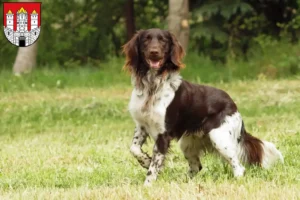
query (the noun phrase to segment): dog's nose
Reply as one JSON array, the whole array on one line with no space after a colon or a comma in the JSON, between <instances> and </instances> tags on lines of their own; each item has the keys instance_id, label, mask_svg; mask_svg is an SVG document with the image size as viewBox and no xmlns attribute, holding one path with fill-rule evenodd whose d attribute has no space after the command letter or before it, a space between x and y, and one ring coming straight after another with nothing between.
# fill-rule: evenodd
<instances>
[{"instance_id":1,"label":"dog's nose","mask_svg":"<svg viewBox=\"0 0 300 200\"><path fill-rule=\"evenodd\" d=\"M158 50L150 50L150 54L153 55L158 55Z\"/></svg>"}]
</instances>

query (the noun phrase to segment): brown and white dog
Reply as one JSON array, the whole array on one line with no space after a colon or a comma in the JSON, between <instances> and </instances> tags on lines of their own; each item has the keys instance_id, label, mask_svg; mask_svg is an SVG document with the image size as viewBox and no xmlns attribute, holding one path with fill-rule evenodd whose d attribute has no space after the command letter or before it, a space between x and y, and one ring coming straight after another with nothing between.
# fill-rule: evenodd
<instances>
[{"instance_id":1,"label":"brown and white dog","mask_svg":"<svg viewBox=\"0 0 300 200\"><path fill-rule=\"evenodd\" d=\"M202 168L199 157L201 152L208 150L215 150L228 161L232 168L235 177L243 176L245 169L241 162L257 165L267 168L279 159L283 163L283 156L272 143L264 141L252 136L246 132L242 118L238 110L236 105L227 93L221 90L208 86L193 84L183 80L179 74L180 69L184 66L182 62L184 51L174 35L167 31L158 29L139 30L131 40L124 45L123 49L126 56L126 62L124 68L132 73L132 83L134 87L129 105L129 110L136 125L130 151L142 166L148 170L146 179L144 184L149 185L155 180L163 164L171 140L175 139L179 140L181 149L189 164L189 169L188 174L192 177L198 173ZM152 158L146 153L142 151L142 146L149 135L155 141Z\"/></svg>"}]
</instances>

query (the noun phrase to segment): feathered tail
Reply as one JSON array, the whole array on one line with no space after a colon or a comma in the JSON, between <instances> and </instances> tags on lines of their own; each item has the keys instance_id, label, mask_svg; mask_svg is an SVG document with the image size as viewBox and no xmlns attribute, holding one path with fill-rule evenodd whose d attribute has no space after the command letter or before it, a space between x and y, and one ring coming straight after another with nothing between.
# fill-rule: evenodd
<instances>
[{"instance_id":1,"label":"feathered tail","mask_svg":"<svg viewBox=\"0 0 300 200\"><path fill-rule=\"evenodd\" d=\"M250 164L258 165L264 168L268 168L278 161L282 162L283 164L284 160L283 157L280 151L276 149L275 145L272 143L267 141L263 141L247 133L244 127L244 123L242 123L241 134L241 136L238 142L240 143L241 147L241 156L240 154L241 159Z\"/></svg>"}]
</instances>

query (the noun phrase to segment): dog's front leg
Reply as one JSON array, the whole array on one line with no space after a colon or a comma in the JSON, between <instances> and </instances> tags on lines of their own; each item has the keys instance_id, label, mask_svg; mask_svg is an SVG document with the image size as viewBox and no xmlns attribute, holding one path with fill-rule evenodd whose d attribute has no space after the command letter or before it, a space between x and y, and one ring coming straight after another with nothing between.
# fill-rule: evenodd
<instances>
[{"instance_id":1,"label":"dog's front leg","mask_svg":"<svg viewBox=\"0 0 300 200\"><path fill-rule=\"evenodd\" d=\"M130 151L136 159L137 159L141 166L147 169L149 168L151 160L151 157L144 152L143 153L142 146L145 142L148 136L148 135L145 130L144 127L140 126L138 126L135 128L134 135L130 149Z\"/></svg>"},{"instance_id":2,"label":"dog's front leg","mask_svg":"<svg viewBox=\"0 0 300 200\"><path fill-rule=\"evenodd\" d=\"M151 162L150 166L148 170L146 179L144 183L145 186L149 186L153 183L152 182L156 180L159 172L160 172L161 169L167 152L170 144L170 138L165 134L159 134L156 141L153 149L153 153Z\"/></svg>"}]
</instances>

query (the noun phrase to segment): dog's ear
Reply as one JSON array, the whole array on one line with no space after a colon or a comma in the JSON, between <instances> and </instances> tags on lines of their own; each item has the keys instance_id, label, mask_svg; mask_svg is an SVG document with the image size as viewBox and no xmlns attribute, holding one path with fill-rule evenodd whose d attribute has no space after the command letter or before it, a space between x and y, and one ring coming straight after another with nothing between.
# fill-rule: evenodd
<instances>
[{"instance_id":1,"label":"dog's ear","mask_svg":"<svg viewBox=\"0 0 300 200\"><path fill-rule=\"evenodd\" d=\"M140 61L140 52L139 48L140 42L140 37L143 31L144 30L139 30L141 31L137 31L137 32L123 47L123 53L125 54L126 58L125 64L123 67L123 69L130 72L131 74L134 70L135 72L138 68L138 65Z\"/></svg>"},{"instance_id":2,"label":"dog's ear","mask_svg":"<svg viewBox=\"0 0 300 200\"><path fill-rule=\"evenodd\" d=\"M170 41L171 45L170 46L170 50L171 62L180 69L184 68L185 66L182 61L183 57L184 57L185 53L181 45L177 39L176 39L175 35L169 32Z\"/></svg>"}]
</instances>

